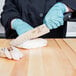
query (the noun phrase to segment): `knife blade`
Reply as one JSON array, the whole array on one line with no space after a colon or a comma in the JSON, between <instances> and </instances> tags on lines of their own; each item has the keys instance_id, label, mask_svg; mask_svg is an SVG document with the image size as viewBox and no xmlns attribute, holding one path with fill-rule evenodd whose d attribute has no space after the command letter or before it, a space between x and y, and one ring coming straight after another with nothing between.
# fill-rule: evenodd
<instances>
[{"instance_id":1,"label":"knife blade","mask_svg":"<svg viewBox=\"0 0 76 76\"><path fill-rule=\"evenodd\" d=\"M28 40L32 39L37 38L50 32L49 28L44 24L42 25L41 25L35 28L34 29L22 34L22 35L19 36L15 39L10 42L10 45L14 46L18 47L17 46L21 44L27 40Z\"/></svg>"}]
</instances>

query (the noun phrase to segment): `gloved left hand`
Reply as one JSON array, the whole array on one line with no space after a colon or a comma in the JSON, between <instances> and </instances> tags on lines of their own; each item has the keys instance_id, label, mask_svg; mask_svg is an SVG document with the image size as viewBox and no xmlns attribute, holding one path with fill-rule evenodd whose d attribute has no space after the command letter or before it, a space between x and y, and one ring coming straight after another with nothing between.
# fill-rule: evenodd
<instances>
[{"instance_id":1,"label":"gloved left hand","mask_svg":"<svg viewBox=\"0 0 76 76\"><path fill-rule=\"evenodd\" d=\"M60 3L55 4L48 12L45 17L43 21L43 24L47 24L45 25L50 29L55 29L64 24L63 17L64 19L64 15L63 15L66 11L66 5L62 3L58 2Z\"/></svg>"},{"instance_id":2,"label":"gloved left hand","mask_svg":"<svg viewBox=\"0 0 76 76\"><path fill-rule=\"evenodd\" d=\"M16 30L17 34L20 35L33 29L33 27L27 23L20 19L14 19L11 21L11 25L12 29Z\"/></svg>"}]
</instances>

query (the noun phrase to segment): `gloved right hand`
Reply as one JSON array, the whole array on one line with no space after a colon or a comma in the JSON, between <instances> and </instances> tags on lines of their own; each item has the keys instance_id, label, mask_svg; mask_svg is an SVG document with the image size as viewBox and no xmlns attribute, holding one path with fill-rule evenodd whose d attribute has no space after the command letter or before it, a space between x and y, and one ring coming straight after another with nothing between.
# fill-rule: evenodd
<instances>
[{"instance_id":1,"label":"gloved right hand","mask_svg":"<svg viewBox=\"0 0 76 76\"><path fill-rule=\"evenodd\" d=\"M63 21L64 17L64 13L66 12L66 5L62 3L59 2L57 3L51 8L50 9L46 15L43 21L43 24L46 24L47 27L52 30L53 29L55 29L63 25L64 23L64 19Z\"/></svg>"},{"instance_id":2,"label":"gloved right hand","mask_svg":"<svg viewBox=\"0 0 76 76\"><path fill-rule=\"evenodd\" d=\"M33 29L34 28L27 23L20 19L14 19L13 21L12 19L11 25L12 29L16 30L17 34L20 35L28 31Z\"/></svg>"}]
</instances>

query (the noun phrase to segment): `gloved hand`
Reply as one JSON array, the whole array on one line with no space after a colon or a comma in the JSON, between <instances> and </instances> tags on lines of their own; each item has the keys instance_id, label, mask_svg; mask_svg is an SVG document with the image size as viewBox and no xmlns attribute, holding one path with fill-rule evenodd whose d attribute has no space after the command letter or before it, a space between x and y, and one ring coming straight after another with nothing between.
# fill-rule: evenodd
<instances>
[{"instance_id":1,"label":"gloved hand","mask_svg":"<svg viewBox=\"0 0 76 76\"><path fill-rule=\"evenodd\" d=\"M33 29L33 27L29 25L29 24L25 22L20 19L14 19L13 21L12 19L11 26L15 31L16 29L17 34L20 35L28 31Z\"/></svg>"},{"instance_id":2,"label":"gloved hand","mask_svg":"<svg viewBox=\"0 0 76 76\"><path fill-rule=\"evenodd\" d=\"M45 25L50 29L55 29L64 24L63 17L64 19L64 15L63 15L66 11L66 5L62 3L58 2L60 3L55 4L48 12L45 17L43 21L43 24L47 24Z\"/></svg>"}]
</instances>

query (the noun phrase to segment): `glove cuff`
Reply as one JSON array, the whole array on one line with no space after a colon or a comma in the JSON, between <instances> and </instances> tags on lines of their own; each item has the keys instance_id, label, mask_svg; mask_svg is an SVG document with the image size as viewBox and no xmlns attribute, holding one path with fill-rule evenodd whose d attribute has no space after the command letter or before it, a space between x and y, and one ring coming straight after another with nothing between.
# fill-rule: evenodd
<instances>
[{"instance_id":1,"label":"glove cuff","mask_svg":"<svg viewBox=\"0 0 76 76\"><path fill-rule=\"evenodd\" d=\"M16 28L18 28L21 24L22 23L24 22L20 19L16 19L18 18L14 19L11 21L11 25L12 29L16 30Z\"/></svg>"},{"instance_id":2,"label":"glove cuff","mask_svg":"<svg viewBox=\"0 0 76 76\"><path fill-rule=\"evenodd\" d=\"M66 7L67 6L63 3L59 2L57 3L52 7L54 8L61 9L64 14L67 10Z\"/></svg>"}]
</instances>

